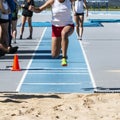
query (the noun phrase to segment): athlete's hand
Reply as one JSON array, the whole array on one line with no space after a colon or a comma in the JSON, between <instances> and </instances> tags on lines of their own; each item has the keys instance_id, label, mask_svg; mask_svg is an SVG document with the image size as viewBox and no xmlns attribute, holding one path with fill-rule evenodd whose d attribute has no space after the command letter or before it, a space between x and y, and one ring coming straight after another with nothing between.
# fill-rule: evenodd
<instances>
[{"instance_id":1,"label":"athlete's hand","mask_svg":"<svg viewBox=\"0 0 120 120\"><path fill-rule=\"evenodd\" d=\"M28 9L29 10L34 11L34 6L30 5Z\"/></svg>"},{"instance_id":2,"label":"athlete's hand","mask_svg":"<svg viewBox=\"0 0 120 120\"><path fill-rule=\"evenodd\" d=\"M73 11L73 15L76 15L76 13L77 12Z\"/></svg>"},{"instance_id":3,"label":"athlete's hand","mask_svg":"<svg viewBox=\"0 0 120 120\"><path fill-rule=\"evenodd\" d=\"M88 10L86 13L86 17L88 17Z\"/></svg>"},{"instance_id":4,"label":"athlete's hand","mask_svg":"<svg viewBox=\"0 0 120 120\"><path fill-rule=\"evenodd\" d=\"M24 8L25 6L25 4L22 4L21 7Z\"/></svg>"}]
</instances>

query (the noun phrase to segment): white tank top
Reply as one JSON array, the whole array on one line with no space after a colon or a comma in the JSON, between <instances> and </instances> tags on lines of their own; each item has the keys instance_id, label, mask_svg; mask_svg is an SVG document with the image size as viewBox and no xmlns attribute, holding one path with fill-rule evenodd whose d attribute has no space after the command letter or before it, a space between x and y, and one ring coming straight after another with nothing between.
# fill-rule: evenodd
<instances>
[{"instance_id":1,"label":"white tank top","mask_svg":"<svg viewBox=\"0 0 120 120\"><path fill-rule=\"evenodd\" d=\"M52 25L57 26L64 26L69 24L73 24L72 15L71 3L70 0L66 0L62 3L61 4L58 0L54 0L54 2L52 6Z\"/></svg>"},{"instance_id":2,"label":"white tank top","mask_svg":"<svg viewBox=\"0 0 120 120\"><path fill-rule=\"evenodd\" d=\"M8 20L9 18L9 14L3 14L1 11L1 15L0 18L3 19ZM7 4L6 0L3 2L3 6L6 11L9 7L8 6L8 2Z\"/></svg>"},{"instance_id":3,"label":"white tank top","mask_svg":"<svg viewBox=\"0 0 120 120\"><path fill-rule=\"evenodd\" d=\"M75 3L75 12L78 13L84 13L84 11L83 0L76 0Z\"/></svg>"}]
</instances>

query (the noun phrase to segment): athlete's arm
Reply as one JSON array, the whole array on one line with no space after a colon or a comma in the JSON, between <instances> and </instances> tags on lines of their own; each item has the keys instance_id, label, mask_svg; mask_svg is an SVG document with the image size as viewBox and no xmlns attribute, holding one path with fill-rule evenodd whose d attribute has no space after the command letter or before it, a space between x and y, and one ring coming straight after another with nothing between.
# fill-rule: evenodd
<instances>
[{"instance_id":1,"label":"athlete's arm","mask_svg":"<svg viewBox=\"0 0 120 120\"><path fill-rule=\"evenodd\" d=\"M84 0L84 6L86 9L86 16L88 16L88 8L86 0Z\"/></svg>"},{"instance_id":2,"label":"athlete's arm","mask_svg":"<svg viewBox=\"0 0 120 120\"><path fill-rule=\"evenodd\" d=\"M42 11L53 4L54 2L54 0L48 0L47 2L46 0L46 4L45 2L42 6L38 7L35 7L31 5L29 6L29 10L33 11L34 12L38 13Z\"/></svg>"},{"instance_id":3,"label":"athlete's arm","mask_svg":"<svg viewBox=\"0 0 120 120\"><path fill-rule=\"evenodd\" d=\"M72 8L73 14L75 14L75 0L71 0Z\"/></svg>"}]
</instances>

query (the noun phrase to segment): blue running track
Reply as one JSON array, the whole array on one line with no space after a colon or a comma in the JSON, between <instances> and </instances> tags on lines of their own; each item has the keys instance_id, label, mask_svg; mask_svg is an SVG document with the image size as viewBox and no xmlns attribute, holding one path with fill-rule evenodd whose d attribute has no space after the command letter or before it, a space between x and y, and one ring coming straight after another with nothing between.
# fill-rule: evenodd
<instances>
[{"instance_id":1,"label":"blue running track","mask_svg":"<svg viewBox=\"0 0 120 120\"><path fill-rule=\"evenodd\" d=\"M61 64L61 56L57 59L52 59L51 54L51 29L49 26L44 32L39 45L30 64L28 69L20 83L19 87L17 89L18 92L25 93L92 93L93 91L93 86L87 65L82 51L80 42L78 41L76 37L76 33L74 32L72 36L70 36L68 52L68 66L66 67L62 67Z\"/></svg>"}]
</instances>

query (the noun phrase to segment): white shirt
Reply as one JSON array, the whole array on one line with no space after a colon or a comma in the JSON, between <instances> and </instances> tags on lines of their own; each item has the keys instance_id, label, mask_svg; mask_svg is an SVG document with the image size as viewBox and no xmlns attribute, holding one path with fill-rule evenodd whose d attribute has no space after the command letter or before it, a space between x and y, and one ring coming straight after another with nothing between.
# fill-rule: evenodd
<instances>
[{"instance_id":1,"label":"white shirt","mask_svg":"<svg viewBox=\"0 0 120 120\"><path fill-rule=\"evenodd\" d=\"M75 3L75 12L78 13L84 13L84 11L83 0L76 0Z\"/></svg>"},{"instance_id":2,"label":"white shirt","mask_svg":"<svg viewBox=\"0 0 120 120\"><path fill-rule=\"evenodd\" d=\"M70 0L66 0L62 3L61 4L58 0L54 0L54 2L52 6L52 25L57 26L64 26L69 24L73 24L72 15L71 3Z\"/></svg>"},{"instance_id":3,"label":"white shirt","mask_svg":"<svg viewBox=\"0 0 120 120\"><path fill-rule=\"evenodd\" d=\"M9 18L9 14L4 14L1 12L0 18L3 19L8 20ZM9 7L8 6L8 2L7 4L6 0L3 2L3 6L6 11Z\"/></svg>"}]
</instances>

